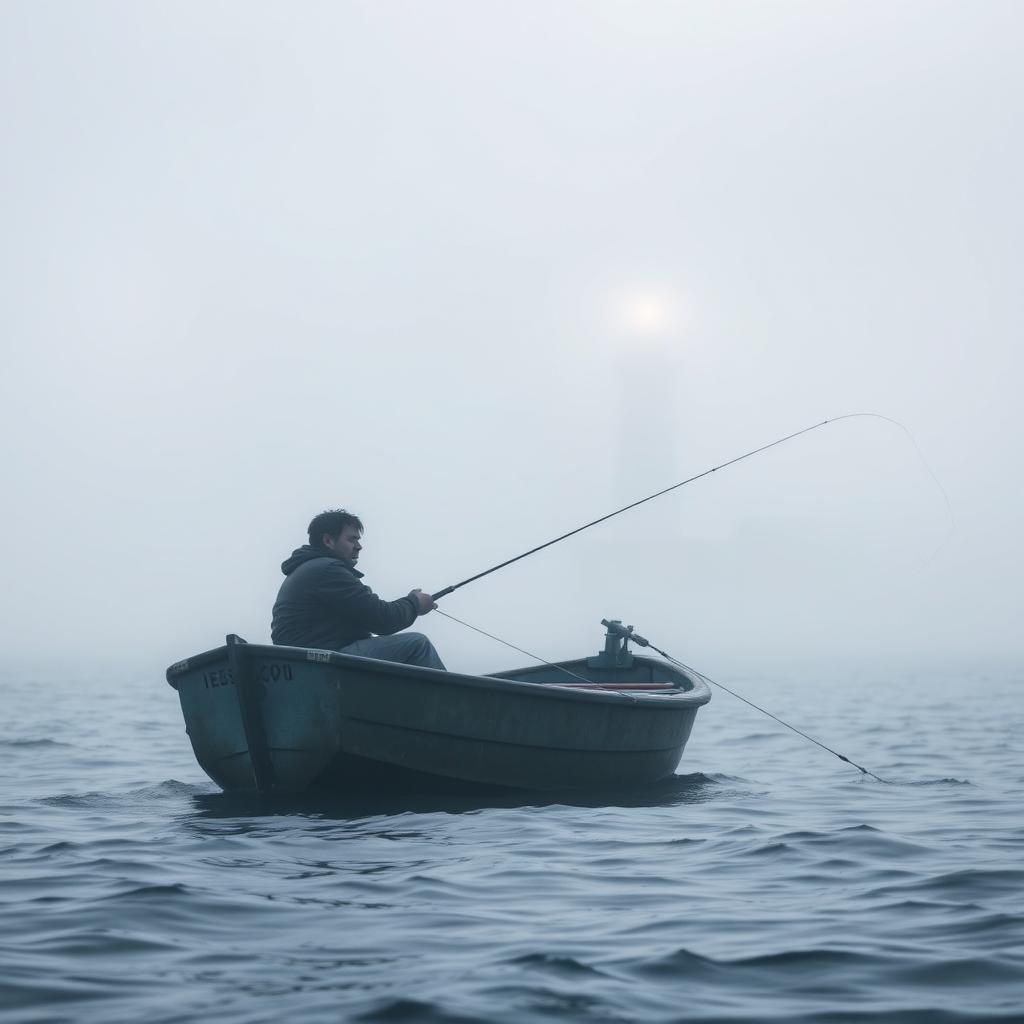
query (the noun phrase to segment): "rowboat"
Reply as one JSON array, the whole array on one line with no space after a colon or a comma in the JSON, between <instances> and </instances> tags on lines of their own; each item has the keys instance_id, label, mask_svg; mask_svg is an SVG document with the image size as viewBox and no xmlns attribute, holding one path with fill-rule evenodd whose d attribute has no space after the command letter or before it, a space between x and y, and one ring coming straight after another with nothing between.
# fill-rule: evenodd
<instances>
[{"instance_id":1,"label":"rowboat","mask_svg":"<svg viewBox=\"0 0 1024 1024\"><path fill-rule=\"evenodd\" d=\"M166 671L167 680L177 691L188 735L199 765L224 792L293 793L325 789L341 794L404 790L444 792L467 786L556 791L642 786L671 775L679 763L699 708L710 700L710 689L701 679L661 659L633 654L618 619L608 624L604 649L592 657L478 676L370 659L331 651L248 643L232 633L221 647L175 663Z\"/></svg>"}]
</instances>

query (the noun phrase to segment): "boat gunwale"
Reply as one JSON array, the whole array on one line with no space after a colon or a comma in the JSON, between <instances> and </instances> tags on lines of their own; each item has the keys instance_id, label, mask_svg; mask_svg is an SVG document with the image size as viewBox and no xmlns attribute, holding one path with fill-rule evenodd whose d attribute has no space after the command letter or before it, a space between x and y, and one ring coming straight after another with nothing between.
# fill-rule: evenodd
<instances>
[{"instance_id":1,"label":"boat gunwale","mask_svg":"<svg viewBox=\"0 0 1024 1024\"><path fill-rule=\"evenodd\" d=\"M683 675L689 682L692 689L673 693L605 690L569 687L553 683L504 678L500 675L474 675L361 657L336 651L280 645L245 644L246 654L276 658L282 660L354 669L375 674L420 678L455 686L564 700L588 703L641 704L653 707L682 706L698 708L709 702L712 692L703 680L661 659L634 654L634 661L665 668L674 674ZM196 668L227 658L227 646L224 645L172 664L165 673L168 684L177 690L176 678ZM563 666L577 664L587 659L573 659L555 664ZM507 672L521 671L525 669L512 669Z\"/></svg>"}]
</instances>

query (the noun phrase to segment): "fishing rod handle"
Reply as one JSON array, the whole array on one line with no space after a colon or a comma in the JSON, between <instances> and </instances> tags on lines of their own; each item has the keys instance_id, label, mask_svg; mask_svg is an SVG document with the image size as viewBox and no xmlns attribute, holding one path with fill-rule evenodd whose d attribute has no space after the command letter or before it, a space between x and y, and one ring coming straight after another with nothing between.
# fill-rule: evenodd
<instances>
[{"instance_id":1,"label":"fishing rod handle","mask_svg":"<svg viewBox=\"0 0 1024 1024\"><path fill-rule=\"evenodd\" d=\"M436 602L439 599L446 596L451 593L456 589L454 586L450 586L434 594L431 594L431 600Z\"/></svg>"}]
</instances>

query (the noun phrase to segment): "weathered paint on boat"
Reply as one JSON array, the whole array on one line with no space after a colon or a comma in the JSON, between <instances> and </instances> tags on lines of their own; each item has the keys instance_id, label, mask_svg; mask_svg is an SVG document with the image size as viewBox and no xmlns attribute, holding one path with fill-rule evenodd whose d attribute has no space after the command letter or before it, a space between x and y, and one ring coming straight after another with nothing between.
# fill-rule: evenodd
<instances>
[{"instance_id":1,"label":"weathered paint on boat","mask_svg":"<svg viewBox=\"0 0 1024 1024\"><path fill-rule=\"evenodd\" d=\"M633 684L631 690L589 689L551 665L482 677L302 648L248 644L232 635L225 646L170 666L167 681L177 689L188 734L200 766L224 791L295 792L326 786L343 793L412 783L442 788L445 780L535 790L551 790L640 785L671 775L680 760L698 709L711 698L706 684L659 659L635 656L610 645L596 657L558 663L566 670L599 684ZM679 689L646 691L635 687L669 681Z\"/></svg>"}]
</instances>

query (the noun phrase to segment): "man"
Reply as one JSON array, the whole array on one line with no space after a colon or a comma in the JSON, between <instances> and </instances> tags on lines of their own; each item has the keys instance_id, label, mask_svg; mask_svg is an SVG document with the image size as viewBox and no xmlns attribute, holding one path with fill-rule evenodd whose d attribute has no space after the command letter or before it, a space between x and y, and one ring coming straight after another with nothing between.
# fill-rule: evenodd
<instances>
[{"instance_id":1,"label":"man","mask_svg":"<svg viewBox=\"0 0 1024 1024\"><path fill-rule=\"evenodd\" d=\"M276 644L333 650L353 655L441 669L445 667L430 641L420 633L397 634L412 624L416 618L437 607L429 596L417 588L404 597L387 603L359 580L364 575L354 568L362 547L363 525L358 517L343 510L328 510L314 517L308 526L309 543L297 549L281 566L286 578L281 587L273 609L272 642Z\"/></svg>"}]
</instances>

